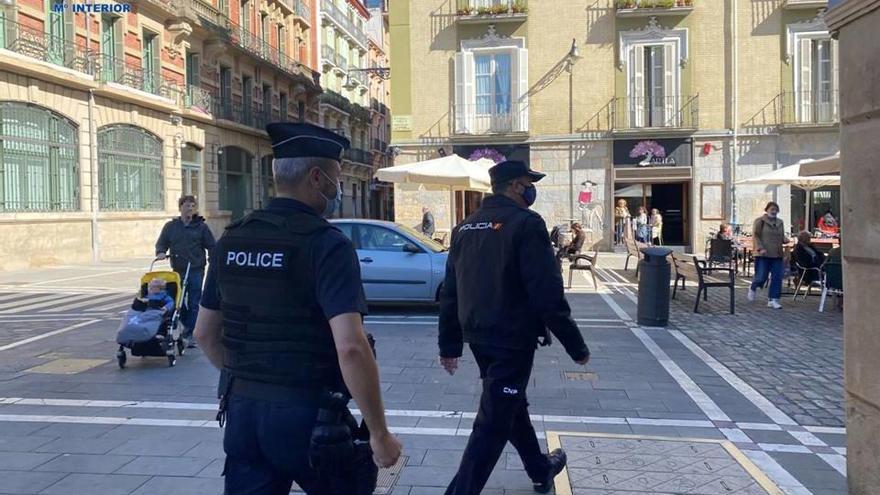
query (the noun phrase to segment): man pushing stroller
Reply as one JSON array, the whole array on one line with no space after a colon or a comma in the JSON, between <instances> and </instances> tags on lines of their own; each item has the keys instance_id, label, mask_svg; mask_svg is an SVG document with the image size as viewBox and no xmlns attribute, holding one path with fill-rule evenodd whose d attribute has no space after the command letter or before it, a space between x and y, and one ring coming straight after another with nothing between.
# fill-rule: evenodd
<instances>
[{"instance_id":1,"label":"man pushing stroller","mask_svg":"<svg viewBox=\"0 0 880 495\"><path fill-rule=\"evenodd\" d=\"M166 223L156 243L156 257L161 260L166 258L170 249L172 269L181 275L181 280L186 280L186 285L183 289L186 296L180 315L180 321L183 326L181 337L188 343L187 347L196 347L192 337L192 333L197 317L201 297L204 274L207 258L205 254L215 247L216 242L203 217L197 215L197 203L194 196L186 195L179 199L180 216ZM189 265L189 276L185 274Z\"/></svg>"}]
</instances>

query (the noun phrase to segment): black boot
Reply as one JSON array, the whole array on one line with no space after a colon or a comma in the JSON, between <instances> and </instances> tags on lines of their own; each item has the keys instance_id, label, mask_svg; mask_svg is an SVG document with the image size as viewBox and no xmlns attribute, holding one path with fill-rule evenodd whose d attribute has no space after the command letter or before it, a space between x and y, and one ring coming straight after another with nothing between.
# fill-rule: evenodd
<instances>
[{"instance_id":1,"label":"black boot","mask_svg":"<svg viewBox=\"0 0 880 495\"><path fill-rule=\"evenodd\" d=\"M549 493L549 492L553 486L554 478L565 468L567 461L567 456L564 450L559 448L547 455L549 469L548 474L546 479L542 481L534 481L534 490L539 493Z\"/></svg>"}]
</instances>

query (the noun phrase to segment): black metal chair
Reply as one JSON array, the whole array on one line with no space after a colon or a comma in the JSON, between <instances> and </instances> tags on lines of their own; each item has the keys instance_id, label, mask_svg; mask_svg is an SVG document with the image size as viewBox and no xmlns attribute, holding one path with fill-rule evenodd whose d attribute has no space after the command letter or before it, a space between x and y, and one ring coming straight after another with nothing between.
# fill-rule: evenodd
<instances>
[{"instance_id":1,"label":"black metal chair","mask_svg":"<svg viewBox=\"0 0 880 495\"><path fill-rule=\"evenodd\" d=\"M837 303L839 306L840 298L843 294L843 275L842 264L837 262L831 262L824 265L822 280L822 290L819 311L824 313L824 308L827 296L830 293L835 295L837 299Z\"/></svg>"}]
</instances>

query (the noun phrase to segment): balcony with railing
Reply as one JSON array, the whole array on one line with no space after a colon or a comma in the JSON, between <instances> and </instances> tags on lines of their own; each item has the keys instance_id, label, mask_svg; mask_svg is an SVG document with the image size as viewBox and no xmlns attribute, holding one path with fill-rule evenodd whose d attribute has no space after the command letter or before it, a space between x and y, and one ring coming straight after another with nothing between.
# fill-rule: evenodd
<instances>
[{"instance_id":1,"label":"balcony with railing","mask_svg":"<svg viewBox=\"0 0 880 495\"><path fill-rule=\"evenodd\" d=\"M622 132L637 132L641 130L662 131L662 130L679 131L695 130L699 124L699 116L698 95L672 95L657 98L651 97L620 97L613 99L609 107L610 115L610 123L613 131Z\"/></svg>"},{"instance_id":2,"label":"balcony with railing","mask_svg":"<svg viewBox=\"0 0 880 495\"><path fill-rule=\"evenodd\" d=\"M352 103L342 95L331 90L325 90L319 97L319 103L329 105L347 114L350 114L352 110Z\"/></svg>"},{"instance_id":3,"label":"balcony with railing","mask_svg":"<svg viewBox=\"0 0 880 495\"><path fill-rule=\"evenodd\" d=\"M356 148L351 148L344 151L343 156L346 160L357 163L368 164L372 164L372 154L370 151Z\"/></svg>"},{"instance_id":4,"label":"balcony with railing","mask_svg":"<svg viewBox=\"0 0 880 495\"><path fill-rule=\"evenodd\" d=\"M696 0L616 0L616 13L617 17L640 17L657 16L680 15L686 15L693 11L693 5Z\"/></svg>"},{"instance_id":5,"label":"balcony with railing","mask_svg":"<svg viewBox=\"0 0 880 495\"><path fill-rule=\"evenodd\" d=\"M264 130L269 117L264 110L263 112L262 106L254 103L248 104L226 100L219 99L214 99L214 106L213 111L214 117L257 129Z\"/></svg>"},{"instance_id":6,"label":"balcony with railing","mask_svg":"<svg viewBox=\"0 0 880 495\"><path fill-rule=\"evenodd\" d=\"M1 47L24 56L81 72L90 75L95 75L99 62L97 52L89 50L84 43L75 42L47 34L44 30L23 25L7 18L0 21L0 28L3 32L3 43Z\"/></svg>"},{"instance_id":7,"label":"balcony with railing","mask_svg":"<svg viewBox=\"0 0 880 495\"><path fill-rule=\"evenodd\" d=\"M453 108L453 133L459 135L502 135L524 133L528 132L527 120L524 115L527 110L520 111L514 107L508 106L492 109L491 105L473 104L457 105Z\"/></svg>"},{"instance_id":8,"label":"balcony with railing","mask_svg":"<svg viewBox=\"0 0 880 495\"><path fill-rule=\"evenodd\" d=\"M140 62L133 62L101 54L99 61L98 77L101 82L118 84L173 100L177 104L181 104L181 97L185 94L182 87L173 81L161 77L159 69L150 70L143 67Z\"/></svg>"},{"instance_id":9,"label":"balcony with railing","mask_svg":"<svg viewBox=\"0 0 880 495\"><path fill-rule=\"evenodd\" d=\"M378 138L374 138L372 141L372 149L380 153L385 153L387 150L387 142Z\"/></svg>"},{"instance_id":10,"label":"balcony with railing","mask_svg":"<svg viewBox=\"0 0 880 495\"><path fill-rule=\"evenodd\" d=\"M348 74L352 81L353 81L359 85L363 88L369 88L368 75L367 73L362 71L350 70Z\"/></svg>"},{"instance_id":11,"label":"balcony with railing","mask_svg":"<svg viewBox=\"0 0 880 495\"><path fill-rule=\"evenodd\" d=\"M363 49L367 50L367 36L363 28L359 28L348 16L345 12L341 9L331 0L322 0L321 5L321 12L324 17L332 22L339 28L349 37L360 45Z\"/></svg>"},{"instance_id":12,"label":"balcony with railing","mask_svg":"<svg viewBox=\"0 0 880 495\"><path fill-rule=\"evenodd\" d=\"M521 22L527 20L528 8L528 4L527 0L457 0L456 7L456 13L458 22L463 23L476 23L489 22L493 23L504 22Z\"/></svg>"},{"instance_id":13,"label":"balcony with railing","mask_svg":"<svg viewBox=\"0 0 880 495\"><path fill-rule=\"evenodd\" d=\"M184 103L185 108L199 111L203 113L211 113L214 109L214 95L206 89L191 85L187 85L186 97Z\"/></svg>"},{"instance_id":14,"label":"balcony with railing","mask_svg":"<svg viewBox=\"0 0 880 495\"><path fill-rule=\"evenodd\" d=\"M311 22L311 9L306 3L301 0L292 0L294 9L293 10L296 17L302 20L308 24L312 23Z\"/></svg>"},{"instance_id":15,"label":"balcony with railing","mask_svg":"<svg viewBox=\"0 0 880 495\"><path fill-rule=\"evenodd\" d=\"M782 127L832 126L839 124L839 92L835 90L784 92L778 96L780 103L777 107L780 111L778 123Z\"/></svg>"}]
</instances>

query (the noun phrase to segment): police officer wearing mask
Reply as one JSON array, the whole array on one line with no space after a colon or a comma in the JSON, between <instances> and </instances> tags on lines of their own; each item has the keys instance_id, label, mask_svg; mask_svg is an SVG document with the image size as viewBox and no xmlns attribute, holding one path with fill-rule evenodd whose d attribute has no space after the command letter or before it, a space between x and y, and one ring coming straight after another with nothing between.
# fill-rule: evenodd
<instances>
[{"instance_id":1,"label":"police officer wearing mask","mask_svg":"<svg viewBox=\"0 0 880 495\"><path fill-rule=\"evenodd\" d=\"M226 494L287 494L294 481L309 494L360 493L354 480L332 479L310 465L312 434L329 392L342 392L355 400L371 433L369 443L376 466L391 467L400 457L401 445L386 427L377 365L361 320L367 311L356 252L348 238L323 218L332 215L340 204L340 155L350 145L346 138L311 124L278 123L267 126L274 152L273 171L277 194L266 209L257 211L228 226L212 254L195 335L212 364L222 370L220 419L226 418L224 449L227 456L224 470ZM331 488L332 483L346 487L341 490Z\"/></svg>"},{"instance_id":2,"label":"police officer wearing mask","mask_svg":"<svg viewBox=\"0 0 880 495\"><path fill-rule=\"evenodd\" d=\"M479 409L458 472L446 491L447 495L480 494L508 440L517 449L536 492L549 493L554 478L566 465L566 453L560 448L547 455L542 453L528 413L526 393L537 344L550 345L547 328L560 340L570 357L581 366L589 361L589 351L576 324L571 317L545 223L539 215L529 209L538 195L534 184L544 177L520 161L504 161L490 169L493 193L482 202L481 208L454 229L440 302L439 343L441 364L450 375L456 371L464 342L468 342L480 370L483 388Z\"/></svg>"}]
</instances>

